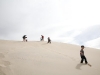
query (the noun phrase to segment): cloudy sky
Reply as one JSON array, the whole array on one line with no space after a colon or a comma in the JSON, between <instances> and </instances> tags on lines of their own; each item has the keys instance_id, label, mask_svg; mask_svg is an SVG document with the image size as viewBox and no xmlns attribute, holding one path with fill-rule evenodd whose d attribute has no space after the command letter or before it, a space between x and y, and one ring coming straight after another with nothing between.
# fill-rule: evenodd
<instances>
[{"instance_id":1,"label":"cloudy sky","mask_svg":"<svg viewBox=\"0 0 100 75\"><path fill-rule=\"evenodd\" d=\"M45 39L46 41L48 36L51 37L51 40L60 42L69 43L73 44L82 45L82 44L89 47L98 48L100 49L100 0L0 0L0 39L13 40L22 40L22 36L25 34L27 35L28 39L28 40L33 41L31 40L36 41L40 40L40 36L41 34L45 36Z\"/></svg>"}]
</instances>

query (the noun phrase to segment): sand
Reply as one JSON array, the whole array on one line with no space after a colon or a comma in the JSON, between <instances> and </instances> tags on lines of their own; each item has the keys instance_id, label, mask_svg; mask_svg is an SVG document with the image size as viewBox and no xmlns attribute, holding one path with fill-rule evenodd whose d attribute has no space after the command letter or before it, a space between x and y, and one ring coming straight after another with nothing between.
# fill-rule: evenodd
<instances>
[{"instance_id":1,"label":"sand","mask_svg":"<svg viewBox=\"0 0 100 75\"><path fill-rule=\"evenodd\" d=\"M88 62L92 65L91 67L88 65L84 64L80 64L80 46L76 45L74 45L62 43L53 42L52 44L48 44L45 42L33 41L28 42L14 41L0 40L0 75L100 75L100 56L100 49L87 48L87 47L84 49L85 55L87 58Z\"/></svg>"}]
</instances>

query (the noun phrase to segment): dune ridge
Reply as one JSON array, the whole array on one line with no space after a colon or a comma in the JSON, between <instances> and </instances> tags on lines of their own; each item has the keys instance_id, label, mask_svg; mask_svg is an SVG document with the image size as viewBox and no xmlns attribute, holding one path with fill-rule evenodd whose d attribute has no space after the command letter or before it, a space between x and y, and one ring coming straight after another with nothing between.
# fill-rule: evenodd
<instances>
[{"instance_id":1,"label":"dune ridge","mask_svg":"<svg viewBox=\"0 0 100 75\"><path fill-rule=\"evenodd\" d=\"M92 66L92 67L89 66L84 64L80 64L80 46L76 45L66 44L64 43L52 42L52 44L47 44L47 42L33 41L28 42L14 41L0 40L0 75L85 75L100 75L100 64L99 66L100 61L99 56L100 58L100 49L89 48L87 47L84 49L85 53L86 56L88 61Z\"/></svg>"}]
</instances>

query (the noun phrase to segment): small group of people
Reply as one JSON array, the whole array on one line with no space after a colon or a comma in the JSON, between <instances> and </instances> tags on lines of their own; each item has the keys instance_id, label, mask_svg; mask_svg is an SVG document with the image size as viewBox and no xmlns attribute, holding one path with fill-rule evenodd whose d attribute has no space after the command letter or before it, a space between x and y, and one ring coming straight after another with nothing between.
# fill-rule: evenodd
<instances>
[{"instance_id":1,"label":"small group of people","mask_svg":"<svg viewBox=\"0 0 100 75\"><path fill-rule=\"evenodd\" d=\"M85 48L83 44L81 47L80 54L81 58L81 62L79 63L83 63L84 59L85 60L85 64L88 64L87 60L84 54L84 48ZM25 34L22 38L23 38L23 42L27 42L27 39L25 38L27 38ZM44 37L45 36L41 35L40 41L44 41ZM46 38L48 39L48 42L46 42L51 44L51 40L50 37ZM91 66L91 65L90 64L90 66Z\"/></svg>"},{"instance_id":2,"label":"small group of people","mask_svg":"<svg viewBox=\"0 0 100 75\"><path fill-rule=\"evenodd\" d=\"M45 36L41 35L40 41L44 41L44 37ZM48 42L46 42L51 44L51 40L50 37L46 38L48 39Z\"/></svg>"},{"instance_id":3,"label":"small group of people","mask_svg":"<svg viewBox=\"0 0 100 75\"><path fill-rule=\"evenodd\" d=\"M23 42L27 42L28 41L26 36L28 35L25 35L21 38L23 38ZM40 41L44 41L44 37L45 36L41 35ZM46 38L48 39L48 42L46 42L51 44L51 40L50 37Z\"/></svg>"}]
</instances>

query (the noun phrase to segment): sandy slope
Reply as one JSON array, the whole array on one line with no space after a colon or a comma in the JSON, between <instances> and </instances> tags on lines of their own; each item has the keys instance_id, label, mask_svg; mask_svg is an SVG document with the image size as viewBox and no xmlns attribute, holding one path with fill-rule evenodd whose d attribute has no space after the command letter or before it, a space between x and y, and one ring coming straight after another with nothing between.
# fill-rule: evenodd
<instances>
[{"instance_id":1,"label":"sandy slope","mask_svg":"<svg viewBox=\"0 0 100 75\"><path fill-rule=\"evenodd\" d=\"M6 41L0 40L0 75L100 75L100 56L100 50L89 48L85 48L85 54L88 60L88 62L93 66L91 67L89 66L84 64L80 64L80 57L79 53L80 49L80 46L68 44L61 43L57 43L53 42L52 44L48 44L45 42L29 42L11 41Z\"/></svg>"}]
</instances>

